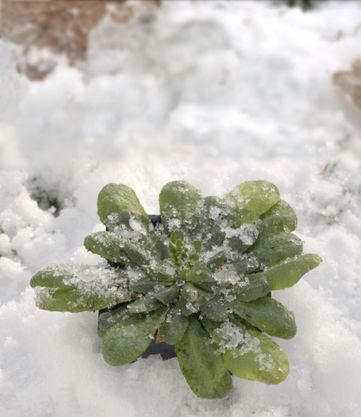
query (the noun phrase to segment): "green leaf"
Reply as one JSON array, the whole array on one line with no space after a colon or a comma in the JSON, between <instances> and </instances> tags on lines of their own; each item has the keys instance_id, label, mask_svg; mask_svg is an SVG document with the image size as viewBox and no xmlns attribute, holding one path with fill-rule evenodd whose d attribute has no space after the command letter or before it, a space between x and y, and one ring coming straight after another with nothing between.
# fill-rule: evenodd
<instances>
[{"instance_id":1,"label":"green leaf","mask_svg":"<svg viewBox=\"0 0 361 417\"><path fill-rule=\"evenodd\" d=\"M226 256L225 252L222 250L209 258L206 262L206 264L211 271L214 272L219 268L220 268L225 264L227 259Z\"/></svg>"},{"instance_id":2,"label":"green leaf","mask_svg":"<svg viewBox=\"0 0 361 417\"><path fill-rule=\"evenodd\" d=\"M63 288L59 289L51 288L37 288L35 296L35 301L38 308L50 311L66 312L70 312L74 313L86 311L94 311L106 308L122 302L128 301L130 298L129 294L122 292L105 295L96 291L76 288L72 289Z\"/></svg>"},{"instance_id":3,"label":"green leaf","mask_svg":"<svg viewBox=\"0 0 361 417\"><path fill-rule=\"evenodd\" d=\"M124 241L121 236L115 233L108 231L101 231L92 234L86 237L84 241L84 245L87 250L93 253L113 262L117 262L123 265L126 263L126 258L124 252Z\"/></svg>"},{"instance_id":4,"label":"green leaf","mask_svg":"<svg viewBox=\"0 0 361 417\"><path fill-rule=\"evenodd\" d=\"M166 344L174 345L180 341L184 334L187 328L189 322L189 318L182 315L177 307L174 306L169 309L165 320L162 324L160 328L160 334Z\"/></svg>"},{"instance_id":5,"label":"green leaf","mask_svg":"<svg viewBox=\"0 0 361 417\"><path fill-rule=\"evenodd\" d=\"M286 202L281 200L269 210L260 217L261 221L259 226L260 236L265 237L263 236L274 234L278 234L282 232L291 232L295 230L297 225L297 218L295 213L291 206Z\"/></svg>"},{"instance_id":6,"label":"green leaf","mask_svg":"<svg viewBox=\"0 0 361 417\"><path fill-rule=\"evenodd\" d=\"M199 191L196 188L184 181L174 181L164 185L159 195L160 213L162 222L168 231L179 230L184 230L193 236L198 230L199 224L198 225L203 203L203 198Z\"/></svg>"},{"instance_id":7,"label":"green leaf","mask_svg":"<svg viewBox=\"0 0 361 417\"><path fill-rule=\"evenodd\" d=\"M133 279L135 278L130 279L129 284L129 290L133 292L147 294L147 293L155 290L159 285L156 281L149 278L149 277L144 276L139 279Z\"/></svg>"},{"instance_id":8,"label":"green leaf","mask_svg":"<svg viewBox=\"0 0 361 417\"><path fill-rule=\"evenodd\" d=\"M198 240L194 240L196 241L193 241L193 248L190 253L189 256L189 260L188 262L189 266L193 266L197 264L200 258L202 249L202 241Z\"/></svg>"},{"instance_id":9,"label":"green leaf","mask_svg":"<svg viewBox=\"0 0 361 417\"><path fill-rule=\"evenodd\" d=\"M155 298L153 294L149 294L144 296L143 296L129 304L127 306L128 311L133 314L136 313L144 313L153 311L158 309L162 304Z\"/></svg>"},{"instance_id":10,"label":"green leaf","mask_svg":"<svg viewBox=\"0 0 361 417\"><path fill-rule=\"evenodd\" d=\"M144 239L144 246L145 250L148 250L156 260L161 261L169 257L169 253L167 245L166 245L164 236L156 234L156 232L152 231L150 231L146 237Z\"/></svg>"},{"instance_id":11,"label":"green leaf","mask_svg":"<svg viewBox=\"0 0 361 417\"><path fill-rule=\"evenodd\" d=\"M164 288L156 292L155 293L154 295L157 300L166 305L176 302L177 299L179 294L179 288L176 284L172 286L167 288Z\"/></svg>"},{"instance_id":12,"label":"green leaf","mask_svg":"<svg viewBox=\"0 0 361 417\"><path fill-rule=\"evenodd\" d=\"M268 236L263 239L259 239L255 245L249 249L249 253L255 256L259 262L264 267L278 264L288 258L292 258L302 253L303 245L301 240L295 235L291 233L279 233L281 234Z\"/></svg>"},{"instance_id":13,"label":"green leaf","mask_svg":"<svg viewBox=\"0 0 361 417\"><path fill-rule=\"evenodd\" d=\"M205 315L209 319L217 322L226 320L228 315L228 304L222 296L217 295L213 297L204 297L201 301L200 307L201 313Z\"/></svg>"},{"instance_id":14,"label":"green leaf","mask_svg":"<svg viewBox=\"0 0 361 417\"><path fill-rule=\"evenodd\" d=\"M177 305L183 315L188 316L195 313L199 311L201 299L201 294L200 290L195 287L190 283L186 283L181 287L179 299Z\"/></svg>"},{"instance_id":15,"label":"green leaf","mask_svg":"<svg viewBox=\"0 0 361 417\"><path fill-rule=\"evenodd\" d=\"M237 285L233 287L231 291L230 290L230 294L234 295L239 301L247 302L255 300L268 294L271 290L270 286L266 278L262 277L254 277L251 276L247 277Z\"/></svg>"},{"instance_id":16,"label":"green leaf","mask_svg":"<svg viewBox=\"0 0 361 417\"><path fill-rule=\"evenodd\" d=\"M242 254L234 259L234 266L237 272L241 275L248 274L262 270L262 268L260 262L255 255L251 252L250 253L246 253Z\"/></svg>"},{"instance_id":17,"label":"green leaf","mask_svg":"<svg viewBox=\"0 0 361 417\"><path fill-rule=\"evenodd\" d=\"M123 302L130 300L130 294L126 285L126 280L118 270L112 270L108 268L100 268L96 266L62 265L57 265L43 269L32 278L31 285L36 288L35 297L36 304L39 308L51 311L71 312L92 311L102 309Z\"/></svg>"},{"instance_id":18,"label":"green leaf","mask_svg":"<svg viewBox=\"0 0 361 417\"><path fill-rule=\"evenodd\" d=\"M70 282L73 276L73 268L69 265L65 265L59 264L57 265L49 266L42 269L34 275L31 279L30 284L32 288L38 287L55 288L65 288L70 289L74 288L74 283Z\"/></svg>"},{"instance_id":19,"label":"green leaf","mask_svg":"<svg viewBox=\"0 0 361 417\"><path fill-rule=\"evenodd\" d=\"M227 228L226 244L234 251L240 254L244 252L255 243L259 235L258 227L254 224L247 223L243 224L237 228Z\"/></svg>"},{"instance_id":20,"label":"green leaf","mask_svg":"<svg viewBox=\"0 0 361 417\"><path fill-rule=\"evenodd\" d=\"M134 230L137 230L139 222L147 231L151 223L147 214L138 199L134 191L128 186L121 184L115 184L111 183L103 187L98 196L98 214L102 222L111 230L122 224Z\"/></svg>"},{"instance_id":21,"label":"green leaf","mask_svg":"<svg viewBox=\"0 0 361 417\"><path fill-rule=\"evenodd\" d=\"M109 364L115 366L120 366L135 361L147 348L150 344L156 330L164 320L166 312L166 308L162 308L145 316L141 314L139 315L133 314L127 318L121 320L107 330L103 336L101 342L102 353L105 361Z\"/></svg>"},{"instance_id":22,"label":"green leaf","mask_svg":"<svg viewBox=\"0 0 361 417\"><path fill-rule=\"evenodd\" d=\"M213 336L215 330L219 327L219 322L214 321L210 319L204 315L200 315L199 317L199 321L200 321L203 327L208 334L208 335L212 337L212 334Z\"/></svg>"},{"instance_id":23,"label":"green leaf","mask_svg":"<svg viewBox=\"0 0 361 417\"><path fill-rule=\"evenodd\" d=\"M215 246L221 246L223 242L225 237L225 233L222 227L226 225L226 217L229 213L227 204L220 197L209 196L204 199L204 205L202 217L202 240L204 245L208 250Z\"/></svg>"},{"instance_id":24,"label":"green leaf","mask_svg":"<svg viewBox=\"0 0 361 417\"><path fill-rule=\"evenodd\" d=\"M188 249L186 245L184 240L185 238L184 234L182 231L176 230L171 233L169 241L169 254L171 259L176 266L181 266L183 262L187 255Z\"/></svg>"},{"instance_id":25,"label":"green leaf","mask_svg":"<svg viewBox=\"0 0 361 417\"><path fill-rule=\"evenodd\" d=\"M255 222L261 215L267 211L279 201L280 196L277 187L268 181L257 180L259 181L247 181L242 183L237 186L230 192L224 196L224 201L228 204L230 212L228 219L231 223L233 227L238 227L243 224Z\"/></svg>"},{"instance_id":26,"label":"green leaf","mask_svg":"<svg viewBox=\"0 0 361 417\"><path fill-rule=\"evenodd\" d=\"M296 333L296 325L293 313L289 312L283 305L274 299L269 297L263 297L256 300L248 302L234 301L232 304L232 308L233 312L256 328L269 334L269 335L287 339L294 337Z\"/></svg>"},{"instance_id":27,"label":"green leaf","mask_svg":"<svg viewBox=\"0 0 361 417\"><path fill-rule=\"evenodd\" d=\"M190 282L193 284L202 288L204 285L206 290L212 285L217 284L210 270L206 265L202 264L196 264L191 268L187 270L184 275L184 279L188 282Z\"/></svg>"},{"instance_id":28,"label":"green leaf","mask_svg":"<svg viewBox=\"0 0 361 417\"><path fill-rule=\"evenodd\" d=\"M144 249L143 245L142 245L138 242L128 242L124 244L124 253L125 255L132 264L144 268L148 266L150 262L151 258L150 253Z\"/></svg>"},{"instance_id":29,"label":"green leaf","mask_svg":"<svg viewBox=\"0 0 361 417\"><path fill-rule=\"evenodd\" d=\"M250 275L250 277L257 277L264 276L268 281L272 291L288 288L296 284L304 274L317 267L321 263L322 259L316 254L305 254L288 260L278 265L266 269L266 271Z\"/></svg>"},{"instance_id":30,"label":"green leaf","mask_svg":"<svg viewBox=\"0 0 361 417\"><path fill-rule=\"evenodd\" d=\"M270 290L268 282L264 277L257 277L253 278L252 275L246 276L238 272L234 265L230 264L226 264L215 272L213 276L217 282L217 287L213 288L213 292L216 291L224 295L225 299L229 301L236 299L243 301L249 301L258 298L267 294Z\"/></svg>"},{"instance_id":31,"label":"green leaf","mask_svg":"<svg viewBox=\"0 0 361 417\"><path fill-rule=\"evenodd\" d=\"M167 260L166 261L156 265L151 265L148 272L149 277L160 283L165 285L169 285L173 284L176 280L177 279L175 267L173 263Z\"/></svg>"},{"instance_id":32,"label":"green leaf","mask_svg":"<svg viewBox=\"0 0 361 417\"><path fill-rule=\"evenodd\" d=\"M114 307L110 309L103 310L99 312L97 331L98 336L101 337L114 325L122 320L129 318L130 314L127 308L127 304L125 303Z\"/></svg>"},{"instance_id":33,"label":"green leaf","mask_svg":"<svg viewBox=\"0 0 361 417\"><path fill-rule=\"evenodd\" d=\"M194 394L201 398L221 398L227 395L231 389L232 383L231 377L224 367L221 356L217 354L215 350L211 345L207 334L198 321L193 315L190 319L190 323L182 339L176 345L176 352L181 370L187 382Z\"/></svg>"},{"instance_id":34,"label":"green leaf","mask_svg":"<svg viewBox=\"0 0 361 417\"><path fill-rule=\"evenodd\" d=\"M287 376L289 372L289 363L287 357L280 347L268 337L257 331L249 329L247 332L248 334L247 342L239 348L234 349L223 354L224 365L232 374L240 378L259 381L268 384L277 384L283 381Z\"/></svg>"}]
</instances>

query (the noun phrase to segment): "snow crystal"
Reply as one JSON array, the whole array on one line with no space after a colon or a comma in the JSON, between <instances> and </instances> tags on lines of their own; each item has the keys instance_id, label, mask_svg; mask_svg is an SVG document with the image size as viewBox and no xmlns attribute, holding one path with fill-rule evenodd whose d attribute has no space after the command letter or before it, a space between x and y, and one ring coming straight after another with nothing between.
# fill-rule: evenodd
<instances>
[{"instance_id":1,"label":"snow crystal","mask_svg":"<svg viewBox=\"0 0 361 417\"><path fill-rule=\"evenodd\" d=\"M227 238L236 237L245 245L250 246L255 242L259 234L258 229L255 224L244 224L237 228L238 229L228 227L223 229L225 231L226 235Z\"/></svg>"},{"instance_id":2,"label":"snow crystal","mask_svg":"<svg viewBox=\"0 0 361 417\"><path fill-rule=\"evenodd\" d=\"M233 323L229 321L225 321L218 327L212 332L212 340L219 345L218 349L219 353L223 353L227 351L231 351L233 356L236 357L244 355L247 353L252 352L259 353L260 351L259 345L260 341L256 337L252 337L246 330L244 326Z\"/></svg>"},{"instance_id":3,"label":"snow crystal","mask_svg":"<svg viewBox=\"0 0 361 417\"><path fill-rule=\"evenodd\" d=\"M132 230L138 233L139 234L144 234L147 232L146 228L143 223L140 222L135 216L131 215L129 220L129 224Z\"/></svg>"},{"instance_id":4,"label":"snow crystal","mask_svg":"<svg viewBox=\"0 0 361 417\"><path fill-rule=\"evenodd\" d=\"M239 284L241 278L240 277L236 270L234 269L233 265L223 265L221 268L216 271L213 275L214 279L220 284L224 284L229 283L233 285Z\"/></svg>"},{"instance_id":5,"label":"snow crystal","mask_svg":"<svg viewBox=\"0 0 361 417\"><path fill-rule=\"evenodd\" d=\"M175 219L169 219L168 222L168 226L170 231L176 230L181 228L181 223L179 219L177 218L173 218Z\"/></svg>"},{"instance_id":6,"label":"snow crystal","mask_svg":"<svg viewBox=\"0 0 361 417\"><path fill-rule=\"evenodd\" d=\"M260 366L260 370L264 370L271 369L274 367L274 361L271 354L259 353L256 356L256 360L259 364Z\"/></svg>"}]
</instances>

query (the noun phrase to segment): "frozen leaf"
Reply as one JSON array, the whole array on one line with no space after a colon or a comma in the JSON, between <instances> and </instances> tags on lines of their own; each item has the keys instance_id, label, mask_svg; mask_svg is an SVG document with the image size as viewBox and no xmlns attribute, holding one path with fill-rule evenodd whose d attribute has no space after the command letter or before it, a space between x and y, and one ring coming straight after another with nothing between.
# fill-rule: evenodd
<instances>
[{"instance_id":1,"label":"frozen leaf","mask_svg":"<svg viewBox=\"0 0 361 417\"><path fill-rule=\"evenodd\" d=\"M224 250L222 250L217 253L206 259L206 264L211 271L213 272L215 271L219 268L226 263L227 258Z\"/></svg>"},{"instance_id":2,"label":"frozen leaf","mask_svg":"<svg viewBox=\"0 0 361 417\"><path fill-rule=\"evenodd\" d=\"M228 213L228 208L226 203L220 197L209 196L204 199L204 204L202 216L202 239L206 247L209 248L222 245L225 237L224 227L227 226L226 217Z\"/></svg>"},{"instance_id":3,"label":"frozen leaf","mask_svg":"<svg viewBox=\"0 0 361 417\"><path fill-rule=\"evenodd\" d=\"M124 240L118 234L111 232L101 231L92 234L86 237L84 241L84 245L87 250L104 258L113 262L117 262L123 265L127 264L126 263L126 259L124 251Z\"/></svg>"},{"instance_id":4,"label":"frozen leaf","mask_svg":"<svg viewBox=\"0 0 361 417\"><path fill-rule=\"evenodd\" d=\"M178 308L174 306L170 308L168 312L165 320L162 324L160 328L160 334L163 339L167 344L174 345L180 341L184 334L187 328L189 322L189 318L182 315Z\"/></svg>"},{"instance_id":5,"label":"frozen leaf","mask_svg":"<svg viewBox=\"0 0 361 417\"><path fill-rule=\"evenodd\" d=\"M122 224L133 229L131 222L133 215L133 223L139 222L148 231L150 224L149 218L133 190L128 186L121 184L107 184L100 192L98 198L98 214L102 222L111 230Z\"/></svg>"},{"instance_id":6,"label":"frozen leaf","mask_svg":"<svg viewBox=\"0 0 361 417\"><path fill-rule=\"evenodd\" d=\"M282 232L291 232L295 230L297 225L297 218L295 213L291 206L287 203L285 201L281 200L269 210L260 217L259 229L260 231L260 236L265 237L263 236L274 234L278 234Z\"/></svg>"},{"instance_id":7,"label":"frozen leaf","mask_svg":"<svg viewBox=\"0 0 361 417\"><path fill-rule=\"evenodd\" d=\"M173 303L175 303L178 297L179 293L179 288L177 285L173 285L173 286L165 288L161 290L156 292L154 296L158 300L162 303L166 305Z\"/></svg>"},{"instance_id":8,"label":"frozen leaf","mask_svg":"<svg viewBox=\"0 0 361 417\"><path fill-rule=\"evenodd\" d=\"M149 270L148 274L151 278L155 280L162 284L167 285L173 284L176 280L176 269L174 265L170 262L164 262L159 265L160 264L156 264L155 266L152 265Z\"/></svg>"},{"instance_id":9,"label":"frozen leaf","mask_svg":"<svg viewBox=\"0 0 361 417\"><path fill-rule=\"evenodd\" d=\"M152 231L145 237L144 242L144 248L149 251L154 258L158 261L162 261L169 257L169 252L166 243L165 237L157 234L153 231Z\"/></svg>"},{"instance_id":10,"label":"frozen leaf","mask_svg":"<svg viewBox=\"0 0 361 417\"><path fill-rule=\"evenodd\" d=\"M263 272L249 275L252 277L258 277L262 276L266 278L270 284L271 290L279 290L291 287L297 283L304 274L317 267L321 263L322 259L316 254L305 254L288 260L278 265L268 268Z\"/></svg>"},{"instance_id":11,"label":"frozen leaf","mask_svg":"<svg viewBox=\"0 0 361 417\"><path fill-rule=\"evenodd\" d=\"M130 263L137 266L142 267L149 265L151 257L150 253L146 251L142 245L138 243L134 242L128 242L124 244L124 252L125 256L129 259Z\"/></svg>"},{"instance_id":12,"label":"frozen leaf","mask_svg":"<svg viewBox=\"0 0 361 417\"><path fill-rule=\"evenodd\" d=\"M163 223L167 230L184 230L193 235L197 230L197 219L201 213L203 202L203 198L199 191L196 188L184 181L174 181L164 185L159 195L160 212Z\"/></svg>"},{"instance_id":13,"label":"frozen leaf","mask_svg":"<svg viewBox=\"0 0 361 417\"><path fill-rule=\"evenodd\" d=\"M39 308L52 311L67 311L71 312L94 311L120 303L130 299L130 295L126 287L126 280L118 271L96 266L62 265L55 266L46 268L38 272L32 279L31 284L36 290L36 304Z\"/></svg>"},{"instance_id":14,"label":"frozen leaf","mask_svg":"<svg viewBox=\"0 0 361 417\"><path fill-rule=\"evenodd\" d=\"M232 288L231 293L233 295L239 300L245 302L255 300L268 294L271 290L270 286L266 278L262 277L255 277L249 276L251 277L246 277L237 285Z\"/></svg>"},{"instance_id":15,"label":"frozen leaf","mask_svg":"<svg viewBox=\"0 0 361 417\"><path fill-rule=\"evenodd\" d=\"M181 312L185 317L198 312L200 307L201 295L201 290L198 289L190 283L186 283L181 287L179 299L177 305Z\"/></svg>"},{"instance_id":16,"label":"frozen leaf","mask_svg":"<svg viewBox=\"0 0 361 417\"><path fill-rule=\"evenodd\" d=\"M262 267L260 262L255 255L251 252L249 253L242 254L234 259L234 264L235 268L239 274L248 274L262 270Z\"/></svg>"},{"instance_id":17,"label":"frozen leaf","mask_svg":"<svg viewBox=\"0 0 361 417\"><path fill-rule=\"evenodd\" d=\"M262 267L275 265L289 258L292 258L302 253L303 245L301 240L294 234L286 232L275 235L268 236L263 239L258 240L254 246L250 248L249 253L256 257Z\"/></svg>"},{"instance_id":18,"label":"frozen leaf","mask_svg":"<svg viewBox=\"0 0 361 417\"><path fill-rule=\"evenodd\" d=\"M141 293L145 294L149 292L154 291L158 286L159 288L159 283L156 281L147 277L142 277L138 279L133 279L129 280L129 290L136 293Z\"/></svg>"},{"instance_id":19,"label":"frozen leaf","mask_svg":"<svg viewBox=\"0 0 361 417\"><path fill-rule=\"evenodd\" d=\"M230 213L228 219L233 227L238 227L243 224L255 222L261 215L267 211L279 201L279 192L276 186L271 183L266 181L259 180L257 181L247 181L242 183L237 186L230 192L223 197L229 207Z\"/></svg>"},{"instance_id":20,"label":"frozen leaf","mask_svg":"<svg viewBox=\"0 0 361 417\"><path fill-rule=\"evenodd\" d=\"M289 312L283 305L274 299L269 297L263 297L256 300L248 302L242 302L238 300L232 303L232 308L233 312L256 328L269 334L269 335L287 339L294 337L296 333L296 325L293 313Z\"/></svg>"},{"instance_id":21,"label":"frozen leaf","mask_svg":"<svg viewBox=\"0 0 361 417\"><path fill-rule=\"evenodd\" d=\"M203 288L203 286L207 289L208 289L210 285L214 285L216 282L209 268L205 265L201 264L197 264L185 272L184 276L185 280L201 288Z\"/></svg>"},{"instance_id":22,"label":"frozen leaf","mask_svg":"<svg viewBox=\"0 0 361 417\"><path fill-rule=\"evenodd\" d=\"M241 323L237 323L231 320L225 320L221 323L217 323L217 326L212 326L210 333L211 341L216 348L218 353L223 353L229 350L235 349L241 345L244 352L246 347L248 352L254 346L251 344L249 344L250 337L246 330L245 326Z\"/></svg>"},{"instance_id":23,"label":"frozen leaf","mask_svg":"<svg viewBox=\"0 0 361 417\"><path fill-rule=\"evenodd\" d=\"M228 351L223 354L224 365L232 374L240 378L259 381L268 384L277 384L281 382L287 377L289 370L289 365L287 357L279 346L268 337L257 331L249 329L247 331L250 336L249 344L250 348L243 346Z\"/></svg>"},{"instance_id":24,"label":"frozen leaf","mask_svg":"<svg viewBox=\"0 0 361 417\"><path fill-rule=\"evenodd\" d=\"M52 288L40 288L36 290L35 302L38 308L50 311L67 312L75 313L85 311L94 311L102 309L130 299L129 295L125 292L111 291L107 294L103 290L101 294L96 290L83 289L75 288L71 289L65 288L58 289Z\"/></svg>"},{"instance_id":25,"label":"frozen leaf","mask_svg":"<svg viewBox=\"0 0 361 417\"><path fill-rule=\"evenodd\" d=\"M182 339L176 345L176 352L180 367L184 376L193 392L200 398L221 398L227 395L231 388L232 382L230 374L224 367L222 359L209 342L207 334L196 318L193 315L190 319L190 323Z\"/></svg>"},{"instance_id":26,"label":"frozen leaf","mask_svg":"<svg viewBox=\"0 0 361 417\"><path fill-rule=\"evenodd\" d=\"M227 319L228 313L228 304L222 296L216 295L217 296L206 298L208 297L202 298L200 306L201 313L205 315L209 319L217 322L222 321Z\"/></svg>"},{"instance_id":27,"label":"frozen leaf","mask_svg":"<svg viewBox=\"0 0 361 417\"><path fill-rule=\"evenodd\" d=\"M63 265L59 264L43 268L32 277L30 283L31 287L35 288L35 287L58 288L74 288L74 283L70 282L73 276L73 268L69 265Z\"/></svg>"},{"instance_id":28,"label":"frozen leaf","mask_svg":"<svg viewBox=\"0 0 361 417\"><path fill-rule=\"evenodd\" d=\"M115 366L120 366L135 361L147 348L150 344L156 330L164 320L166 312L165 307L158 310L145 316L140 314L138 315L134 314L118 322L107 330L103 336L101 342L102 353L105 361L109 364Z\"/></svg>"},{"instance_id":29,"label":"frozen leaf","mask_svg":"<svg viewBox=\"0 0 361 417\"><path fill-rule=\"evenodd\" d=\"M268 282L264 277L252 277L252 274L248 277L243 274L240 274L234 266L229 264L227 264L216 271L213 275L218 285L212 291L216 290L224 295L228 301L233 301L234 299L238 299L242 301L249 301L258 298L267 294L270 290Z\"/></svg>"},{"instance_id":30,"label":"frozen leaf","mask_svg":"<svg viewBox=\"0 0 361 417\"><path fill-rule=\"evenodd\" d=\"M98 321L97 333L100 338L113 326L117 323L128 318L130 314L127 308L127 303L113 307L112 309L108 309L100 311Z\"/></svg>"},{"instance_id":31,"label":"frozen leaf","mask_svg":"<svg viewBox=\"0 0 361 417\"><path fill-rule=\"evenodd\" d=\"M155 296L151 293L144 296L143 296L129 304L127 306L128 311L133 314L136 313L141 313L150 312L156 310L162 305L155 297Z\"/></svg>"},{"instance_id":32,"label":"frozen leaf","mask_svg":"<svg viewBox=\"0 0 361 417\"><path fill-rule=\"evenodd\" d=\"M237 251L238 253L242 253L247 249L254 244L259 234L257 227L253 224L246 223L237 228L225 228L226 239L227 245L233 250Z\"/></svg>"}]
</instances>

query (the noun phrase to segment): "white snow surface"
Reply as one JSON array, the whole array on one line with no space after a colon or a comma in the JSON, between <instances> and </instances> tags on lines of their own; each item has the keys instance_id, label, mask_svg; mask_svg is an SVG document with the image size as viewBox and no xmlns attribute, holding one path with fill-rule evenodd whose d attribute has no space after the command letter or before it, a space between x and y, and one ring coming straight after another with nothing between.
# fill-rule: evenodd
<instances>
[{"instance_id":1,"label":"white snow surface","mask_svg":"<svg viewBox=\"0 0 361 417\"><path fill-rule=\"evenodd\" d=\"M69 68L63 62L44 82L30 82L13 70L19 49L0 39L0 417L250 417L357 417L361 415L361 169L361 122L357 113L332 84L331 77L335 70L349 67L353 59L360 57L361 31L361 2L326 2L309 12L265 1L213 2L164 2L159 11L139 17L125 26L103 20L92 33L88 60L79 69ZM122 182L134 188L149 213L158 213L157 199L162 184L175 179L185 179L201 189L204 194L221 195L243 180L267 179L279 186L283 198L295 208L299 219L298 234L305 242L305 251L321 254L324 262L292 288L275 294L296 316L299 334L292 340L279 342L290 358L291 370L288 379L280 385L270 386L234 378L234 392L224 400L200 400L195 397L185 383L175 359L164 361L155 356L124 367L109 367L101 357L96 331L96 313L68 314L39 311L34 304L34 292L29 286L29 279L39 268L54 263L68 262L78 264L99 262L96 256L88 254L82 246L83 238L92 231L103 230L96 213L96 195L107 182ZM31 196L37 186L62 203L59 216L40 208Z\"/></svg>"}]
</instances>

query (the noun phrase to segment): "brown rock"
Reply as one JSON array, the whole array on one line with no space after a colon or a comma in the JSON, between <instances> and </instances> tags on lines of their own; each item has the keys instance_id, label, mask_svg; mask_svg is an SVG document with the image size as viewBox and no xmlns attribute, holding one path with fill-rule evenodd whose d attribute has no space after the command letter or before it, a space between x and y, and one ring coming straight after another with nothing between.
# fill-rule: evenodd
<instances>
[{"instance_id":1,"label":"brown rock","mask_svg":"<svg viewBox=\"0 0 361 417\"><path fill-rule=\"evenodd\" d=\"M336 72L333 76L333 82L342 90L345 95L349 97L355 105L361 110L361 61L360 59L353 62L351 70L347 71L340 71Z\"/></svg>"},{"instance_id":2,"label":"brown rock","mask_svg":"<svg viewBox=\"0 0 361 417\"><path fill-rule=\"evenodd\" d=\"M18 66L18 70L25 73L29 78L37 80L42 79L51 72L56 64L55 54L64 54L70 65L75 65L77 61L85 59L88 46L88 35L91 30L107 13L116 21L122 23L126 22L145 8L159 5L159 0L143 0L136 2L128 3L124 0L3 0L1 14L1 35L23 46L23 56ZM39 54L39 47L44 52Z\"/></svg>"}]
</instances>

